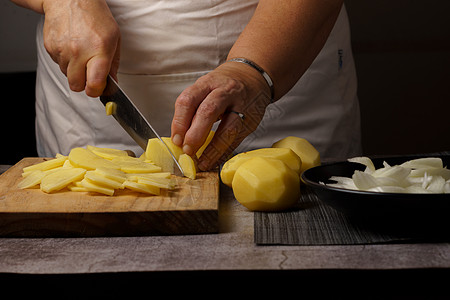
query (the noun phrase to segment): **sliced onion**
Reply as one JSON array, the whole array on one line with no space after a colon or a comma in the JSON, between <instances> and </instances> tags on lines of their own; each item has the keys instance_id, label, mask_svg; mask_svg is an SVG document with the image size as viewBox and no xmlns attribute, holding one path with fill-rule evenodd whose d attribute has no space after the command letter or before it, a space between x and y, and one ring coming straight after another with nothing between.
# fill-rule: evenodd
<instances>
[{"instance_id":1,"label":"sliced onion","mask_svg":"<svg viewBox=\"0 0 450 300\"><path fill-rule=\"evenodd\" d=\"M443 163L441 158L433 157L425 157L427 158L423 158L413 159L408 161L401 164L401 166L408 168L414 169L424 167L428 167L443 168Z\"/></svg>"},{"instance_id":2,"label":"sliced onion","mask_svg":"<svg viewBox=\"0 0 450 300\"><path fill-rule=\"evenodd\" d=\"M431 157L414 159L398 165L390 166L387 162L383 162L383 168L376 169L371 159L367 157L356 157L348 159L348 161L361 164L366 167L364 171L355 170L351 178L340 176L333 176L328 179L334 182L326 185L340 188L387 193L450 193L450 170L443 166L442 158Z\"/></svg>"},{"instance_id":3,"label":"sliced onion","mask_svg":"<svg viewBox=\"0 0 450 300\"><path fill-rule=\"evenodd\" d=\"M375 171L375 167L371 159L367 157L356 157L348 159L349 162L359 163L365 165L367 168L367 170L365 171L369 172L367 173Z\"/></svg>"}]
</instances>

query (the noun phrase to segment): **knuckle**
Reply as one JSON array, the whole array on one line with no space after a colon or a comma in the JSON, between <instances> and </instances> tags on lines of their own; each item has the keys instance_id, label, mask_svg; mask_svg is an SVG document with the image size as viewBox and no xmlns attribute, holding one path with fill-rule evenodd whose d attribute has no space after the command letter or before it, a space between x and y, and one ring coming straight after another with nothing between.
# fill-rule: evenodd
<instances>
[{"instance_id":1,"label":"knuckle","mask_svg":"<svg viewBox=\"0 0 450 300\"><path fill-rule=\"evenodd\" d=\"M199 107L197 111L198 114L202 117L207 119L214 118L219 115L219 106L215 103L211 101L204 101Z\"/></svg>"},{"instance_id":2,"label":"knuckle","mask_svg":"<svg viewBox=\"0 0 450 300\"><path fill-rule=\"evenodd\" d=\"M60 59L64 50L62 45L53 41L49 39L44 39L44 47L52 59L56 62L58 62Z\"/></svg>"},{"instance_id":3,"label":"knuckle","mask_svg":"<svg viewBox=\"0 0 450 300\"><path fill-rule=\"evenodd\" d=\"M81 53L81 47L80 43L78 39L71 39L68 44L68 46L71 57L75 59L79 57Z\"/></svg>"},{"instance_id":4,"label":"knuckle","mask_svg":"<svg viewBox=\"0 0 450 300\"><path fill-rule=\"evenodd\" d=\"M175 103L176 108L180 108L191 107L194 102L194 97L188 92L186 91L180 95Z\"/></svg>"},{"instance_id":5,"label":"knuckle","mask_svg":"<svg viewBox=\"0 0 450 300\"><path fill-rule=\"evenodd\" d=\"M239 94L243 91L245 87L244 83L237 79L228 77L226 78L222 78L215 83L214 89L216 89L219 93L219 95L224 95L222 96L233 94L233 95L237 95Z\"/></svg>"},{"instance_id":6,"label":"knuckle","mask_svg":"<svg viewBox=\"0 0 450 300\"><path fill-rule=\"evenodd\" d=\"M187 127L185 120L179 117L174 117L172 121L172 128L176 131L187 131L188 129L188 125Z\"/></svg>"},{"instance_id":7,"label":"knuckle","mask_svg":"<svg viewBox=\"0 0 450 300\"><path fill-rule=\"evenodd\" d=\"M236 79L232 78L230 78L224 83L224 87L228 90L240 90L242 87L242 83Z\"/></svg>"},{"instance_id":8,"label":"knuckle","mask_svg":"<svg viewBox=\"0 0 450 300\"><path fill-rule=\"evenodd\" d=\"M109 52L116 49L116 47L118 44L120 40L120 32L118 28L119 27L114 26L114 27L103 30L105 31L100 31L95 34L93 38L94 39L92 44L95 49L99 49L102 52Z\"/></svg>"}]
</instances>

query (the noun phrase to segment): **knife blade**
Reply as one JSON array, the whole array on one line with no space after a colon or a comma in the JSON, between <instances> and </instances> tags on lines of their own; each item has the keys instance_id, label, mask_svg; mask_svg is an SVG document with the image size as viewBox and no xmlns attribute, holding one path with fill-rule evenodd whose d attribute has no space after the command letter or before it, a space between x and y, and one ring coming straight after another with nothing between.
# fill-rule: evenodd
<instances>
[{"instance_id":1,"label":"knife blade","mask_svg":"<svg viewBox=\"0 0 450 300\"><path fill-rule=\"evenodd\" d=\"M149 138L158 138L165 146L174 160L176 166L174 171L175 175L179 175L184 176L184 174L181 167L170 149L139 110L111 76L112 75L108 75L107 82L105 89L100 97L100 101L105 105L109 102L114 103L114 109L111 114L122 127L136 142L145 152Z\"/></svg>"}]
</instances>

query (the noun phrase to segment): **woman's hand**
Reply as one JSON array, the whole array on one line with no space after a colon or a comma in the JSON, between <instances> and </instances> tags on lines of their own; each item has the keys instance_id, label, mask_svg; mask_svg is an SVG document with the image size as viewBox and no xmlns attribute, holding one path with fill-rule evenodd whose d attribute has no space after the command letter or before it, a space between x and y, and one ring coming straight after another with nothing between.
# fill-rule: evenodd
<instances>
[{"instance_id":1,"label":"woman's hand","mask_svg":"<svg viewBox=\"0 0 450 300\"><path fill-rule=\"evenodd\" d=\"M183 147L184 152L193 156L205 141L215 121L221 120L213 139L200 158L198 166L200 170L208 170L223 162L234 149L241 143L243 139L256 129L259 124L270 101L270 91L268 86L261 74L250 66L237 62L227 62L197 80L195 84L184 90L176 100L174 117L171 125L173 143Z\"/></svg>"},{"instance_id":2,"label":"woman's hand","mask_svg":"<svg viewBox=\"0 0 450 300\"><path fill-rule=\"evenodd\" d=\"M109 73L116 78L119 63L120 33L119 28L104 0L43 0L42 8L45 15L44 32L44 46L52 58L59 66L61 70L67 77L71 90L78 92L85 90L87 96L96 97L101 95L106 85L106 79Z\"/></svg>"}]
</instances>

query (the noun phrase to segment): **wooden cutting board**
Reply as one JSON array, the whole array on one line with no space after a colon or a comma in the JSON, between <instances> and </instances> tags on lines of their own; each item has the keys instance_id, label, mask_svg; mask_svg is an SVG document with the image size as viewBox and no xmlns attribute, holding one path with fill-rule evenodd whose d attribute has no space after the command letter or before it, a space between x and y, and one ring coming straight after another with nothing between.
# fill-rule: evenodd
<instances>
[{"instance_id":1,"label":"wooden cutting board","mask_svg":"<svg viewBox=\"0 0 450 300\"><path fill-rule=\"evenodd\" d=\"M17 184L21 181L22 168L42 161L45 158L24 158L0 176L0 236L36 237L61 236L71 237L82 236L127 236L214 233L218 231L219 183L218 172L199 172L196 180L176 176L177 186L174 190L161 190L161 195L157 196L144 194L125 189L112 196L105 196L97 193L62 191L50 194L46 194L39 189L18 189Z\"/></svg>"}]
</instances>

